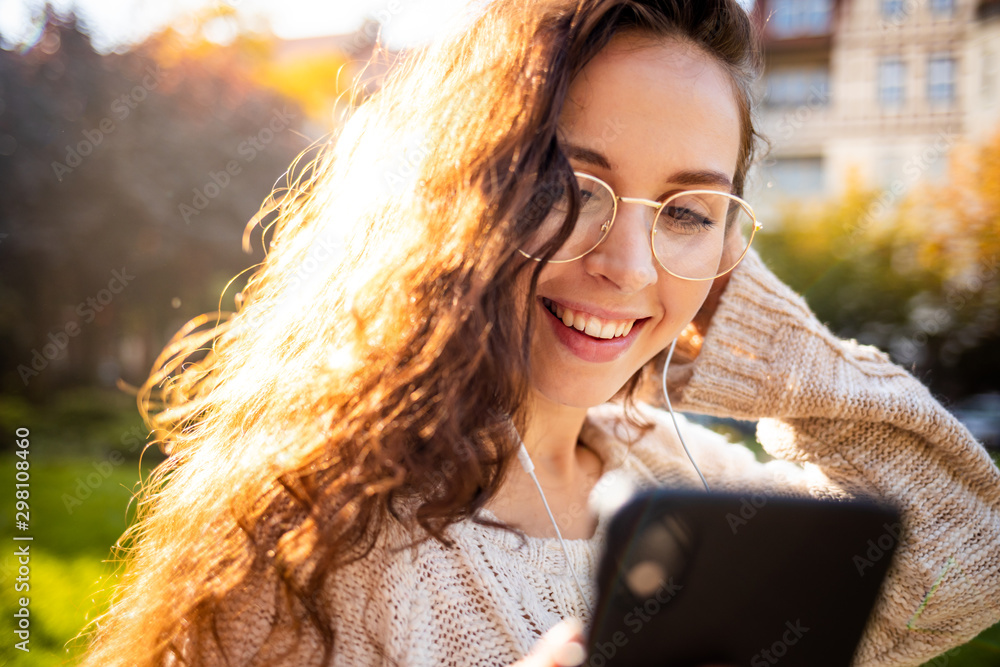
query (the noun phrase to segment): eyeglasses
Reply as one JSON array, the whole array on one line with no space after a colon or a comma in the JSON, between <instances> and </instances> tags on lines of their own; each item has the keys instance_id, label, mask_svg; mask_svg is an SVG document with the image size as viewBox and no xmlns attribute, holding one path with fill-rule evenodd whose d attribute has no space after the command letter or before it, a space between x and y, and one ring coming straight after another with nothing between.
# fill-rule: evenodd
<instances>
[{"instance_id":1,"label":"eyeglasses","mask_svg":"<svg viewBox=\"0 0 1000 667\"><path fill-rule=\"evenodd\" d=\"M695 281L712 280L733 270L745 255L755 234L761 227L748 203L735 195L713 190L685 190L671 195L663 201L618 196L606 182L587 173L575 172L580 198L579 215L569 236L548 261L552 263L565 263L581 258L596 248L608 235L615 219L619 202L642 204L656 209L654 221L650 229L650 242L654 257L663 269L675 277ZM543 255L542 249L557 235L569 211L570 197L562 186L550 194L555 201L549 213L532 235L526 248L518 249L526 257L540 262ZM725 239L730 230L746 242L738 256L732 257L725 254Z\"/></svg>"}]
</instances>

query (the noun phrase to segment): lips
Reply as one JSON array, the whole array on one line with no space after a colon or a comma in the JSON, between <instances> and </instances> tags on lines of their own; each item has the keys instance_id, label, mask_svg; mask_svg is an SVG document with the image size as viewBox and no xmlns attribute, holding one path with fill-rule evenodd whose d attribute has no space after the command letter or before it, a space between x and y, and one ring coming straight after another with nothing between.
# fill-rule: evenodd
<instances>
[{"instance_id":1,"label":"lips","mask_svg":"<svg viewBox=\"0 0 1000 667\"><path fill-rule=\"evenodd\" d=\"M636 322L636 319L606 319L581 311L575 310L542 297L543 306L566 326L598 339L610 339L628 336Z\"/></svg>"},{"instance_id":2,"label":"lips","mask_svg":"<svg viewBox=\"0 0 1000 667\"><path fill-rule=\"evenodd\" d=\"M581 310L579 305L574 309L541 296L536 303L550 330L562 348L581 360L593 363L604 363L611 362L619 358L629 350L651 318L647 317L630 319L624 318L611 319ZM589 324L591 331L611 336L605 339L585 332ZM594 309L602 315L616 315L611 311ZM572 325L564 322L572 317ZM576 327L578 321L583 330Z\"/></svg>"}]
</instances>

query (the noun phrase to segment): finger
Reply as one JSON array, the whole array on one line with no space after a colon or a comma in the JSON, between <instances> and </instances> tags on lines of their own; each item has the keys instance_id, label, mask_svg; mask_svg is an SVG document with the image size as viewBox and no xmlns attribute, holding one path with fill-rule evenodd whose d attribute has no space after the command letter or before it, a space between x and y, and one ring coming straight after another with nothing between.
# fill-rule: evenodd
<instances>
[{"instance_id":1,"label":"finger","mask_svg":"<svg viewBox=\"0 0 1000 667\"><path fill-rule=\"evenodd\" d=\"M576 618L568 618L555 625L539 639L528 656L516 663L513 667L576 667L584 662L586 656L583 644L583 633L582 626Z\"/></svg>"},{"instance_id":2,"label":"finger","mask_svg":"<svg viewBox=\"0 0 1000 667\"><path fill-rule=\"evenodd\" d=\"M560 667L577 667L583 664L586 659L586 651L583 644L583 639L580 635L579 638L572 641L567 642L556 648L554 655L554 663Z\"/></svg>"}]
</instances>

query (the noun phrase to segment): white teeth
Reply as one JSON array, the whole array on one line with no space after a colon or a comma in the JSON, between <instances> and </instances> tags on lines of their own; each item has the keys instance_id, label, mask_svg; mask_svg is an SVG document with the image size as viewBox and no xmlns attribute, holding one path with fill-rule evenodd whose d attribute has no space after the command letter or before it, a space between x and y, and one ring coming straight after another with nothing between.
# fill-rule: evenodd
<instances>
[{"instance_id":1,"label":"white teeth","mask_svg":"<svg viewBox=\"0 0 1000 667\"><path fill-rule=\"evenodd\" d=\"M544 304L565 326L570 327L596 338L610 339L627 335L631 331L636 320L603 320L595 316L569 309L545 299Z\"/></svg>"}]
</instances>

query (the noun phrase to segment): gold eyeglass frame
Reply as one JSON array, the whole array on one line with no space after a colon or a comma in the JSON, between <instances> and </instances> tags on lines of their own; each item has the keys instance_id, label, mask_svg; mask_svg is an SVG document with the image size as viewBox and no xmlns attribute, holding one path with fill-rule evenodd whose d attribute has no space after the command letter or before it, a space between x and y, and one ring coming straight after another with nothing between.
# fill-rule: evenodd
<instances>
[{"instance_id":1,"label":"gold eyeglass frame","mask_svg":"<svg viewBox=\"0 0 1000 667\"><path fill-rule=\"evenodd\" d=\"M738 266L749 250L756 232L762 228L762 224L758 221L752 208L746 201L735 195L717 190L700 189L680 191L671 195L661 202L649 199L619 196L607 182L586 172L574 171L575 176L588 178L602 185L611 193L613 200L612 218L602 225L603 233L600 239L589 249L574 258L558 260L549 259L548 263L559 264L571 262L586 256L601 244L609 234L617 215L618 202L642 204L656 209L649 237L651 252L658 265L669 274L680 279L692 281L714 280L732 271ZM678 275L666 267L656 254L655 247L656 221L665 206L678 197L689 194L714 194L724 196L736 202L750 217L753 222L751 233L745 248L740 256L729 269L711 277L701 278L694 278ZM535 261L542 260L518 249L522 255Z\"/></svg>"}]
</instances>

